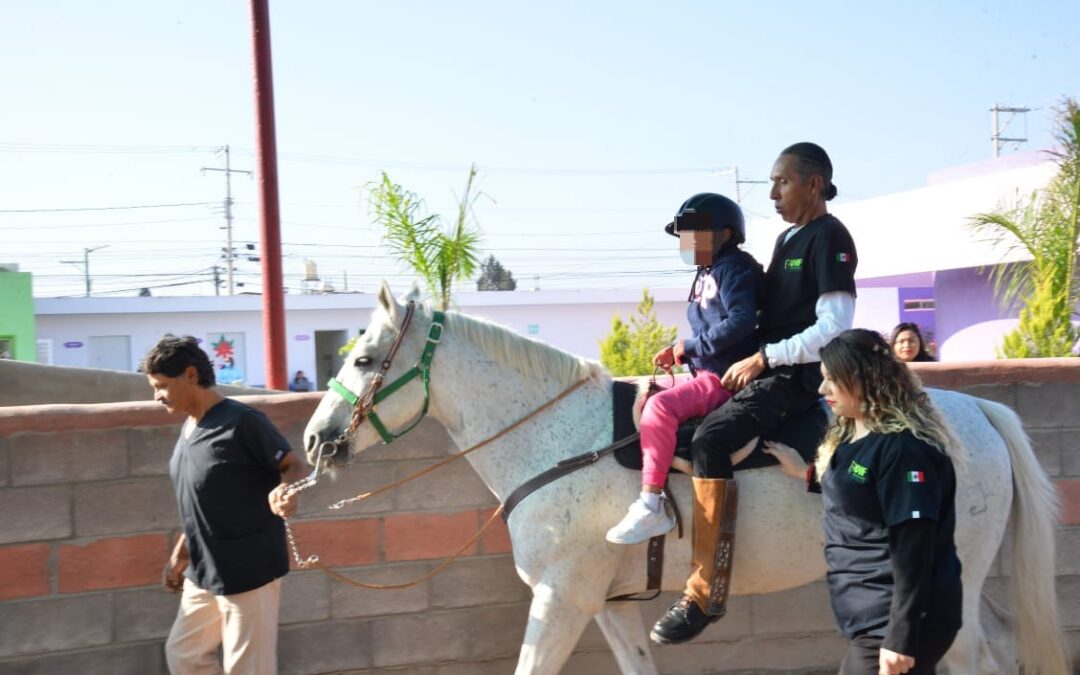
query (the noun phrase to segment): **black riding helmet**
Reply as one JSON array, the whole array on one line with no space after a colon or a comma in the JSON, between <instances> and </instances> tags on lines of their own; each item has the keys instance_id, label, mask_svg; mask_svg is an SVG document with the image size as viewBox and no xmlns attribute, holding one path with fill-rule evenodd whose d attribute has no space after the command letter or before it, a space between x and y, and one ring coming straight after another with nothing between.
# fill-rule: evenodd
<instances>
[{"instance_id":1,"label":"black riding helmet","mask_svg":"<svg viewBox=\"0 0 1080 675\"><path fill-rule=\"evenodd\" d=\"M665 232L676 237L680 231L699 230L714 230L719 231L731 227L733 234L732 243L741 245L745 240L745 226L742 212L738 204L726 197L713 193L699 193L686 200L677 211L673 221L665 225Z\"/></svg>"}]
</instances>

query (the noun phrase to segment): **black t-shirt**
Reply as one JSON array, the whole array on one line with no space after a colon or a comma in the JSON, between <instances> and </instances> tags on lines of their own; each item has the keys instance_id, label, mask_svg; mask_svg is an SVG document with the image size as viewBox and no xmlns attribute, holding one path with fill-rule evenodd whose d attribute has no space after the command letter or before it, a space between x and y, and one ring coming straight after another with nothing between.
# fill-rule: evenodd
<instances>
[{"instance_id":1,"label":"black t-shirt","mask_svg":"<svg viewBox=\"0 0 1080 675\"><path fill-rule=\"evenodd\" d=\"M843 291L856 294L854 275L857 264L857 256L853 240L844 225L829 213L801 227L786 243L784 240L790 228L778 237L766 276L765 295L759 326L759 339L764 344L774 343L797 334L813 325L817 320L815 308L818 298L825 293Z\"/></svg>"},{"instance_id":2,"label":"black t-shirt","mask_svg":"<svg viewBox=\"0 0 1080 675\"><path fill-rule=\"evenodd\" d=\"M841 632L850 639L863 634L886 636L894 587L894 565L903 565L908 561L891 559L889 545L890 529L914 519L934 520L932 579L919 580L932 586L924 612L950 615L959 612L960 566L954 543L956 479L951 460L936 448L916 438L910 431L888 434L872 433L861 439L838 446L822 481L826 559L829 569L827 577L833 608Z\"/></svg>"},{"instance_id":3,"label":"black t-shirt","mask_svg":"<svg viewBox=\"0 0 1080 675\"><path fill-rule=\"evenodd\" d=\"M175 488L182 527L186 536L190 562L185 574L198 586L219 595L230 595L255 589L287 573L288 559L283 520L270 511L267 494L281 482L279 464L291 447L262 412L231 399L224 399L209 410L192 430L190 421L184 424L170 462L170 474Z\"/></svg>"}]
</instances>

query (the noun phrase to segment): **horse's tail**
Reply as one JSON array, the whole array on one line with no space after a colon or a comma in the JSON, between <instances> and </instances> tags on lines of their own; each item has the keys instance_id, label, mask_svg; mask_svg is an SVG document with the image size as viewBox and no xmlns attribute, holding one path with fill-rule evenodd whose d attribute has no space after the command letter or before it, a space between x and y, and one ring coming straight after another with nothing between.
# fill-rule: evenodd
<instances>
[{"instance_id":1,"label":"horse's tail","mask_svg":"<svg viewBox=\"0 0 1080 675\"><path fill-rule=\"evenodd\" d=\"M1005 441L1009 451L1014 489L1011 515L1013 530L1011 587L1019 656L1026 672L1047 675L1067 675L1069 668L1059 616L1055 584L1055 532L1060 500L1050 480L1039 464L1020 420L1014 411L1005 405L982 399L976 399L981 410Z\"/></svg>"}]
</instances>

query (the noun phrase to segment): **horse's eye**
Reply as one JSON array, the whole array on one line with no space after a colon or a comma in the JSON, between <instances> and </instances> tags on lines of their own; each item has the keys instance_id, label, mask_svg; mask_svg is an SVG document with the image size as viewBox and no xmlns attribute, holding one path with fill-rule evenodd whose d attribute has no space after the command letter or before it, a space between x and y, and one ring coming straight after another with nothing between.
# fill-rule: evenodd
<instances>
[{"instance_id":1,"label":"horse's eye","mask_svg":"<svg viewBox=\"0 0 1080 675\"><path fill-rule=\"evenodd\" d=\"M357 357L354 363L356 367L364 367L368 366L372 363L372 359L367 356L360 356L362 357Z\"/></svg>"}]
</instances>

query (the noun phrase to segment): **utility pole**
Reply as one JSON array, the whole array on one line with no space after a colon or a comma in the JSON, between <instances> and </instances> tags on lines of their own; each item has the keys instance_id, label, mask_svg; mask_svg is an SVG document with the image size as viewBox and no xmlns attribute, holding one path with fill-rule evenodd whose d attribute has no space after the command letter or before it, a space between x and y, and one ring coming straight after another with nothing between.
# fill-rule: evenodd
<instances>
[{"instance_id":1,"label":"utility pole","mask_svg":"<svg viewBox=\"0 0 1080 675\"><path fill-rule=\"evenodd\" d=\"M233 247L232 230L232 209L233 201L231 191L231 173L238 173L252 175L251 171L230 169L230 149L228 144L223 147L225 162L225 168L203 167L201 172L213 171L224 172L226 181L226 197L224 201L224 211L226 223L225 227L226 233L226 247L225 252L228 295L234 295L234 261L235 255Z\"/></svg>"},{"instance_id":2,"label":"utility pole","mask_svg":"<svg viewBox=\"0 0 1080 675\"><path fill-rule=\"evenodd\" d=\"M220 287L221 283L220 274L220 270L219 266L215 265L212 267L214 280L215 294L216 296L220 296Z\"/></svg>"},{"instance_id":3,"label":"utility pole","mask_svg":"<svg viewBox=\"0 0 1080 675\"><path fill-rule=\"evenodd\" d=\"M256 104L257 158L259 168L261 255L263 302L263 325L267 387L273 389L287 390L284 305L276 140L270 34L269 0L250 0L252 37L255 72L254 83Z\"/></svg>"},{"instance_id":4,"label":"utility pole","mask_svg":"<svg viewBox=\"0 0 1080 675\"><path fill-rule=\"evenodd\" d=\"M740 186L743 184L767 184L769 181L757 180L747 180L739 178L739 169L737 165L717 170L712 173L713 176L721 176L729 174L734 174L734 181L736 198L735 202L741 204L741 190Z\"/></svg>"},{"instance_id":5,"label":"utility pole","mask_svg":"<svg viewBox=\"0 0 1080 675\"><path fill-rule=\"evenodd\" d=\"M992 137L993 155L995 158L1000 157L1001 143L1008 142L1022 143L1027 141L1026 134L1026 115L1030 110L1030 108L1024 107L1019 107L999 106L996 102L990 110L992 114ZM1013 138L1003 137L1002 133L1006 130L1017 113L1025 114L1025 137L1021 138ZM1006 119L1003 128L1000 124L999 113L1009 113L1009 117Z\"/></svg>"},{"instance_id":6,"label":"utility pole","mask_svg":"<svg viewBox=\"0 0 1080 675\"><path fill-rule=\"evenodd\" d=\"M81 265L84 272L85 288L85 297L91 297L91 281L89 263L89 254L107 247L109 245L103 245L93 248L84 248L84 256L83 261L62 260L59 262L66 264Z\"/></svg>"},{"instance_id":7,"label":"utility pole","mask_svg":"<svg viewBox=\"0 0 1080 675\"><path fill-rule=\"evenodd\" d=\"M741 194L740 185L745 184L766 184L768 181L758 180L740 180L738 166L734 166L734 180L736 192L736 203L741 204Z\"/></svg>"}]
</instances>

